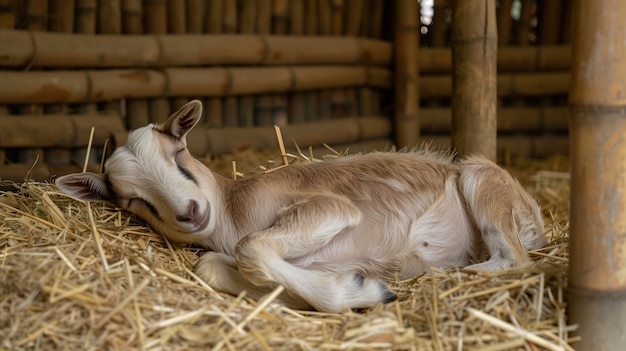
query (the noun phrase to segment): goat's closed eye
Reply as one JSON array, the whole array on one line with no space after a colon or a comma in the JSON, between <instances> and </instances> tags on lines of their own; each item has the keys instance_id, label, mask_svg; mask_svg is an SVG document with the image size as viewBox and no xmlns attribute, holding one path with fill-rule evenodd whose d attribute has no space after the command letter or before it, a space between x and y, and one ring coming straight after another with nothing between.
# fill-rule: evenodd
<instances>
[{"instance_id":1,"label":"goat's closed eye","mask_svg":"<svg viewBox=\"0 0 626 351\"><path fill-rule=\"evenodd\" d=\"M147 208L157 219L161 220L161 218L157 209L154 205L147 201L142 198L130 198L128 201L127 205L127 209L132 210L132 207L134 207L138 206Z\"/></svg>"}]
</instances>

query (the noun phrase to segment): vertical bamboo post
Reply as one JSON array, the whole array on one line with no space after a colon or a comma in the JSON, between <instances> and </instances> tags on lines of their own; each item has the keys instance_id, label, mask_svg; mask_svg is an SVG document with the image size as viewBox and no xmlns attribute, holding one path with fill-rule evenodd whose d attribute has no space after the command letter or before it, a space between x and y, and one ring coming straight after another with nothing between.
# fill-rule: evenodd
<instances>
[{"instance_id":1,"label":"vertical bamboo post","mask_svg":"<svg viewBox=\"0 0 626 351\"><path fill-rule=\"evenodd\" d=\"M15 25L15 4L13 0L0 0L0 28L13 29ZM0 166L4 165L6 161L6 153L5 149L0 149ZM6 105L0 105L0 113L7 114L9 113Z\"/></svg>"},{"instance_id":2,"label":"vertical bamboo post","mask_svg":"<svg viewBox=\"0 0 626 351\"><path fill-rule=\"evenodd\" d=\"M347 109L347 88L338 88L330 91L331 114L332 118L341 118L346 116L348 112ZM331 30L333 35L339 36L344 34L344 12L346 9L344 0L332 0L331 5L331 16L332 18L331 23L332 27Z\"/></svg>"},{"instance_id":3,"label":"vertical bamboo post","mask_svg":"<svg viewBox=\"0 0 626 351\"><path fill-rule=\"evenodd\" d=\"M203 26L204 14L206 10L205 1L201 0L186 0L186 29L187 33L194 33L198 34L203 32Z\"/></svg>"},{"instance_id":4,"label":"vertical bamboo post","mask_svg":"<svg viewBox=\"0 0 626 351\"><path fill-rule=\"evenodd\" d=\"M49 29L51 31L57 32L72 33L74 28L75 0L56 0L49 3L49 10L50 14Z\"/></svg>"},{"instance_id":5,"label":"vertical bamboo post","mask_svg":"<svg viewBox=\"0 0 626 351\"><path fill-rule=\"evenodd\" d=\"M109 1L98 1L98 13L97 11L98 19L97 23L98 25L98 33L103 34L121 34L122 31L121 2L120 0L111 0Z\"/></svg>"},{"instance_id":6,"label":"vertical bamboo post","mask_svg":"<svg viewBox=\"0 0 626 351\"><path fill-rule=\"evenodd\" d=\"M395 55L395 123L396 143L397 147L412 147L417 144L420 132L418 115L419 105L419 83L418 54L420 30L418 2L413 0L399 0L396 2Z\"/></svg>"},{"instance_id":7,"label":"vertical bamboo post","mask_svg":"<svg viewBox=\"0 0 626 351\"><path fill-rule=\"evenodd\" d=\"M304 7L305 5L304 0L291 0L289 4L289 17L290 21L289 30L289 34L294 35L304 35ZM306 120L305 93L293 93L289 96L288 109L288 123L294 123L303 122Z\"/></svg>"},{"instance_id":8,"label":"vertical bamboo post","mask_svg":"<svg viewBox=\"0 0 626 351\"><path fill-rule=\"evenodd\" d=\"M563 13L562 12L562 0L552 0L548 1L544 1L540 3L541 6L538 14L540 19L539 24L539 43L542 45L553 45L559 43Z\"/></svg>"},{"instance_id":9,"label":"vertical bamboo post","mask_svg":"<svg viewBox=\"0 0 626 351\"><path fill-rule=\"evenodd\" d=\"M498 39L498 43L500 46L509 44L511 36L512 22L511 10L513 2L513 0L501 0L499 5L497 16Z\"/></svg>"},{"instance_id":10,"label":"vertical bamboo post","mask_svg":"<svg viewBox=\"0 0 626 351\"><path fill-rule=\"evenodd\" d=\"M254 34L256 30L257 16L257 10L258 0L240 0L239 5L239 13L240 33L245 34ZM238 125L241 126L250 127L254 125L255 114L254 109L254 97L251 95L247 95L239 98L238 111Z\"/></svg>"},{"instance_id":11,"label":"vertical bamboo post","mask_svg":"<svg viewBox=\"0 0 626 351\"><path fill-rule=\"evenodd\" d=\"M74 29L75 0L58 0L49 2L49 8L50 18L48 30L55 32L72 33ZM72 161L72 150L68 148L49 148L44 150L44 159L45 163L52 166L59 165L69 165ZM68 113L68 106L64 104L49 104L44 106L45 113Z\"/></svg>"},{"instance_id":12,"label":"vertical bamboo post","mask_svg":"<svg viewBox=\"0 0 626 351\"><path fill-rule=\"evenodd\" d=\"M460 154L480 154L495 161L496 157L496 106L497 90L496 83L497 35L495 11L495 0L454 0L452 4L452 29L451 36L452 42L453 80L452 103L452 146Z\"/></svg>"},{"instance_id":13,"label":"vertical bamboo post","mask_svg":"<svg viewBox=\"0 0 626 351\"><path fill-rule=\"evenodd\" d=\"M570 124L571 184L569 285L568 292L570 322L579 325L577 332L583 339L574 345L577 350L623 350L626 343L626 251L626 179L623 172L626 168L626 103L623 96L626 68L622 59L626 53L626 28L623 24L623 19L626 15L626 2L619 0L585 1L579 0L574 2L573 32L572 81L570 92Z\"/></svg>"},{"instance_id":14,"label":"vertical bamboo post","mask_svg":"<svg viewBox=\"0 0 626 351\"><path fill-rule=\"evenodd\" d=\"M15 10L16 5L14 0L0 0L0 28L13 29L15 26Z\"/></svg>"},{"instance_id":15,"label":"vertical bamboo post","mask_svg":"<svg viewBox=\"0 0 626 351\"><path fill-rule=\"evenodd\" d=\"M185 34L187 30L187 13L186 6L188 5L185 0L167 0L167 12L168 34ZM190 100L188 97L174 97L169 99L170 109L173 111L177 110Z\"/></svg>"},{"instance_id":16,"label":"vertical bamboo post","mask_svg":"<svg viewBox=\"0 0 626 351\"><path fill-rule=\"evenodd\" d=\"M205 4L204 23L204 32L206 33L217 34L222 32L223 22L224 3L223 0L210 0ZM207 117L207 125L210 127L220 127L224 125L223 103L221 98L217 97L208 97L205 101L205 113Z\"/></svg>"},{"instance_id":17,"label":"vertical bamboo post","mask_svg":"<svg viewBox=\"0 0 626 351\"><path fill-rule=\"evenodd\" d=\"M332 19L333 17L332 0L318 0L318 31L318 35L328 36L333 34L332 29ZM328 89L318 91L317 110L317 114L316 119L326 120L332 118L332 92Z\"/></svg>"},{"instance_id":18,"label":"vertical bamboo post","mask_svg":"<svg viewBox=\"0 0 626 351\"><path fill-rule=\"evenodd\" d=\"M143 11L142 0L124 0L121 7L122 15L122 32L126 34L143 34ZM129 129L136 129L146 125L150 122L149 113L148 101L145 99L130 98L126 100L126 127Z\"/></svg>"},{"instance_id":19,"label":"vertical bamboo post","mask_svg":"<svg viewBox=\"0 0 626 351\"><path fill-rule=\"evenodd\" d=\"M48 17L48 9L49 5L48 0L31 0L25 2L24 22L26 25L26 29L33 31L44 31L47 29Z\"/></svg>"},{"instance_id":20,"label":"vertical bamboo post","mask_svg":"<svg viewBox=\"0 0 626 351\"><path fill-rule=\"evenodd\" d=\"M25 23L27 30L36 31L46 31L48 19L48 0L33 0L25 2L23 17L23 23ZM27 164L33 164L37 158L44 158L44 150L41 148L34 148L32 149L20 149L18 152L18 159L20 163ZM30 105L25 105L20 108L21 113L41 114L44 112L43 105L29 104Z\"/></svg>"},{"instance_id":21,"label":"vertical bamboo post","mask_svg":"<svg viewBox=\"0 0 626 351\"><path fill-rule=\"evenodd\" d=\"M223 9L223 25L222 32L228 34L233 34L237 33L239 28L238 17L238 0L224 0ZM238 99L232 95L224 98L223 102L224 122L225 126L230 127L236 127L239 125L238 120Z\"/></svg>"},{"instance_id":22,"label":"vertical bamboo post","mask_svg":"<svg viewBox=\"0 0 626 351\"><path fill-rule=\"evenodd\" d=\"M305 4L304 15L305 24L304 25L304 35L317 35L319 31L319 8L317 1L307 0ZM310 121L319 120L319 95L317 91L309 91L305 93L305 120Z\"/></svg>"},{"instance_id":23,"label":"vertical bamboo post","mask_svg":"<svg viewBox=\"0 0 626 351\"><path fill-rule=\"evenodd\" d=\"M108 1L98 1L98 9L97 13L98 17L98 34L114 34L118 35L122 33L122 19L121 0L112 0ZM121 100L116 100L114 101L108 101L104 110L121 111Z\"/></svg>"},{"instance_id":24,"label":"vertical bamboo post","mask_svg":"<svg viewBox=\"0 0 626 351\"><path fill-rule=\"evenodd\" d=\"M431 37L431 45L434 47L441 47L445 46L447 41L446 38L447 29L446 20L447 15L446 10L447 0L434 0L433 7L433 16L432 23L430 27Z\"/></svg>"},{"instance_id":25,"label":"vertical bamboo post","mask_svg":"<svg viewBox=\"0 0 626 351\"><path fill-rule=\"evenodd\" d=\"M383 39L383 19L385 16L385 8L389 7L385 5L385 0L369 0L369 6L368 10L371 17L369 21L369 27L367 30L371 38L379 39ZM364 94L364 98L368 99L371 112L367 114L382 114L381 99L382 92L378 89L372 88L365 88L370 91Z\"/></svg>"},{"instance_id":26,"label":"vertical bamboo post","mask_svg":"<svg viewBox=\"0 0 626 351\"><path fill-rule=\"evenodd\" d=\"M166 34L168 26L167 5L166 0L143 0L143 10L144 32L148 34ZM169 100L165 97L155 97L148 100L150 119L153 122L163 122L168 118L171 109L170 107Z\"/></svg>"},{"instance_id":27,"label":"vertical bamboo post","mask_svg":"<svg viewBox=\"0 0 626 351\"><path fill-rule=\"evenodd\" d=\"M520 18L517 29L515 35L515 43L521 46L525 46L529 45L530 25L532 14L532 9L534 0L521 0L521 9Z\"/></svg>"},{"instance_id":28,"label":"vertical bamboo post","mask_svg":"<svg viewBox=\"0 0 626 351\"><path fill-rule=\"evenodd\" d=\"M260 94L255 97L255 122L257 126L271 126L274 124L272 115L273 103L272 96L268 94ZM269 35L272 31L272 1L260 1L258 5L256 34L261 35Z\"/></svg>"},{"instance_id":29,"label":"vertical bamboo post","mask_svg":"<svg viewBox=\"0 0 626 351\"><path fill-rule=\"evenodd\" d=\"M279 35L284 35L288 33L289 24L288 22L289 4L287 0L273 0L271 12L272 28L272 34ZM277 126L286 126L288 122L287 109L288 102L285 94L272 94L272 108L271 112L272 116L272 123Z\"/></svg>"}]
</instances>

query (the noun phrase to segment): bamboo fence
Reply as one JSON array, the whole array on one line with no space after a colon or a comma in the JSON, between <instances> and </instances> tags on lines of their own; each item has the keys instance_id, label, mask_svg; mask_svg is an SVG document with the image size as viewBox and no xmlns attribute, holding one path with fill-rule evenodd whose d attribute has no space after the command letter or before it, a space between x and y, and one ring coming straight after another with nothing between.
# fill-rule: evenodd
<instances>
[{"instance_id":1,"label":"bamboo fence","mask_svg":"<svg viewBox=\"0 0 626 351\"><path fill-rule=\"evenodd\" d=\"M265 307L243 297L221 296L198 284L189 272L198 249L174 247L118 210L95 207L96 230L105 240L104 260L112 269L105 273L84 229L90 227L83 204L64 198L47 184L29 183L24 179L48 180L57 175L81 171L89 151L87 170L99 173L101 159L126 141L129 130L165 119L176 107L191 98L203 99L205 117L188 137L191 153L213 166L231 157L238 162L261 149L277 149L273 125L280 124L289 159L315 161L331 154L393 149L399 144L449 150L453 128L453 44L459 43L451 24L453 2L434 0L431 19L425 2L369 0L0 0L0 189L21 188L22 194L2 193L3 227L13 233L23 229L25 234L5 236L0 252L7 279L0 286L9 291L1 317L16 323L3 325L0 348L66 348L69 344L105 348L135 348L294 349L454 349L570 349L572 326L568 326L563 293L567 259L566 223L567 199L559 191L569 175L546 160L538 173L526 176L540 190L544 214L555 235L550 246L532 255L539 265L530 271L484 277L466 273L439 272L394 286L402 295L401 302L362 313L331 315L288 310L276 305ZM565 1L501 0L493 10L498 21L489 20L485 40L499 47L491 60L497 106L492 108L497 122L497 153L506 165L522 157L546 157L569 152L567 96L575 77L570 74L573 3ZM76 287L81 274L93 268L96 279ZM467 61L466 55L457 55L455 67ZM59 216L57 203L67 211ZM467 108L465 114L483 113ZM40 245L49 239L55 246ZM110 228L122 228L122 236Z\"/></svg>"},{"instance_id":2,"label":"bamboo fence","mask_svg":"<svg viewBox=\"0 0 626 351\"><path fill-rule=\"evenodd\" d=\"M201 98L206 105L202 127L215 133L222 128L253 128L278 124L284 127L347 118L355 116L396 116L392 127L385 134L369 140L333 139L334 143L344 145L377 140L379 145L394 143L413 145L431 140L448 140L452 130L450 100L453 93L449 18L452 2L444 0L434 1L432 22L397 22L401 14L414 21L419 8L399 1L392 6L383 0L296 0L292 1L224 0L115 1L77 0L15 2L4 0L0 11L0 121L11 124L16 116L38 117L46 127L60 118L65 123L77 115L102 129L102 119L95 120L96 111L112 111L118 118L125 131L165 119L169 113L190 98ZM570 80L570 36L564 26L571 25L571 5L564 3L553 7L524 0L517 18L511 17L512 1L501 1L496 11L498 16L497 93L499 100L499 138L566 136L561 113ZM56 145L35 142L9 146L17 137L11 137L0 146L0 159L5 166L28 168L40 154L45 168L51 164L75 164L87 153L83 143ZM540 155L542 150L506 143L511 154ZM565 14L557 26L544 18L559 10ZM124 135L119 130L103 129L105 135ZM93 153L91 162L97 163L100 151ZM419 54L410 51L421 42ZM521 109L528 101L533 107ZM204 151L214 153L208 146Z\"/></svg>"}]
</instances>

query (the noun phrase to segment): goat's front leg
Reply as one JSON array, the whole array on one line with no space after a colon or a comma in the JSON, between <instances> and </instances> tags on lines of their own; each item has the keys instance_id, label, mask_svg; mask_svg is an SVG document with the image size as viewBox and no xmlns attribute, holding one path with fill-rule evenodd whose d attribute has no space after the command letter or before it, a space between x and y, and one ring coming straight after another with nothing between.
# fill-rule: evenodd
<instances>
[{"instance_id":1,"label":"goat's front leg","mask_svg":"<svg viewBox=\"0 0 626 351\"><path fill-rule=\"evenodd\" d=\"M274 290L268 286L257 286L244 277L238 269L234 257L222 253L214 252L206 252L196 264L195 273L205 282L218 291L227 293L233 295L239 295L242 291L246 291L246 295L257 301ZM284 292L276 299L280 302L292 308L301 309L311 309L311 305L298 296L288 292Z\"/></svg>"},{"instance_id":2,"label":"goat's front leg","mask_svg":"<svg viewBox=\"0 0 626 351\"><path fill-rule=\"evenodd\" d=\"M288 260L303 257L326 245L330 244L333 238L357 226L362 219L362 213L349 199L331 194L316 194L303 196L290 206L280 211L276 223L267 229L250 234L238 243L235 255L239 271L254 284L260 286L281 284L288 290L300 296L318 310L336 312L354 308L370 307L382 302L392 301L397 297L383 283L375 279L366 278L355 272L349 271L341 273L306 269L290 264Z\"/></svg>"}]
</instances>

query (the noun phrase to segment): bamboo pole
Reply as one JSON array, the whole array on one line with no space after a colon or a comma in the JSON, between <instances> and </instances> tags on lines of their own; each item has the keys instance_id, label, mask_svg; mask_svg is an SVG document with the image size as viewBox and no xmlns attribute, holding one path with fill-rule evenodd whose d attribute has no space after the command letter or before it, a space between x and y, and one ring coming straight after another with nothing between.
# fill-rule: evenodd
<instances>
[{"instance_id":1,"label":"bamboo pole","mask_svg":"<svg viewBox=\"0 0 626 351\"><path fill-rule=\"evenodd\" d=\"M532 11L534 0L521 0L521 9L520 18L515 37L515 44L522 46L528 46L530 42L529 38L530 34L530 28L532 15Z\"/></svg>"},{"instance_id":2,"label":"bamboo pole","mask_svg":"<svg viewBox=\"0 0 626 351\"><path fill-rule=\"evenodd\" d=\"M498 44L501 46L509 44L511 38L511 34L513 19L511 15L511 11L513 0L500 0L499 5L497 16L497 22Z\"/></svg>"},{"instance_id":3,"label":"bamboo pole","mask_svg":"<svg viewBox=\"0 0 626 351\"><path fill-rule=\"evenodd\" d=\"M167 0L167 13L168 33L178 35L185 34L187 29L186 5L186 0ZM191 99L188 97L174 97L169 100L170 109L173 111L177 110Z\"/></svg>"},{"instance_id":4,"label":"bamboo pole","mask_svg":"<svg viewBox=\"0 0 626 351\"><path fill-rule=\"evenodd\" d=\"M76 0L76 26L75 31L78 33L91 34L95 34L96 30L96 14L97 4L96 0ZM71 58L71 56L66 55L66 59Z\"/></svg>"},{"instance_id":5,"label":"bamboo pole","mask_svg":"<svg viewBox=\"0 0 626 351\"><path fill-rule=\"evenodd\" d=\"M318 0L318 34L325 35L332 35L332 0Z\"/></svg>"},{"instance_id":6,"label":"bamboo pole","mask_svg":"<svg viewBox=\"0 0 626 351\"><path fill-rule=\"evenodd\" d=\"M50 2L49 7L50 18L49 23L49 30L55 32L73 33L74 28L75 0L60 0ZM44 151L44 156L43 160L48 164L56 165L63 164L70 164L72 161L72 150L68 148L49 148ZM50 104L43 107L46 114L57 113L66 113L69 106L60 104ZM22 133L30 135L28 132L22 131ZM46 115L42 117L47 119ZM37 144L32 145L36 146Z\"/></svg>"},{"instance_id":7,"label":"bamboo pole","mask_svg":"<svg viewBox=\"0 0 626 351\"><path fill-rule=\"evenodd\" d=\"M171 34L182 34L186 32L187 25L186 8L186 0L167 0L167 24L168 28L167 32Z\"/></svg>"},{"instance_id":8,"label":"bamboo pole","mask_svg":"<svg viewBox=\"0 0 626 351\"><path fill-rule=\"evenodd\" d=\"M108 1L98 1L98 10L97 12L98 18L97 22L98 26L98 33L103 34L115 34L119 35L122 31L121 0L110 0Z\"/></svg>"},{"instance_id":9,"label":"bamboo pole","mask_svg":"<svg viewBox=\"0 0 626 351\"><path fill-rule=\"evenodd\" d=\"M95 132L93 140L93 146L102 146L108 137L114 133L126 130L122 123L121 117L118 112L108 111L99 113L69 115L65 114L25 115L0 115L0 125L2 125L2 138L0 138L0 147L8 148L61 147L69 148L84 147L88 145L91 127L95 127Z\"/></svg>"},{"instance_id":10,"label":"bamboo pole","mask_svg":"<svg viewBox=\"0 0 626 351\"><path fill-rule=\"evenodd\" d=\"M288 110L288 123L301 123L306 121L306 98L305 93L294 93L289 95ZM304 35L304 4L305 6L304 0L291 0L289 10L290 29L289 34L294 35Z\"/></svg>"},{"instance_id":11,"label":"bamboo pole","mask_svg":"<svg viewBox=\"0 0 626 351\"><path fill-rule=\"evenodd\" d=\"M150 0L146 1L143 1L144 28L144 32L148 34L153 34L162 35L167 33L168 24L167 9L167 4L166 0ZM171 110L169 102L165 97L159 97L158 95L154 95L151 99L148 100L149 116L151 122L162 122L166 120L170 114Z\"/></svg>"},{"instance_id":12,"label":"bamboo pole","mask_svg":"<svg viewBox=\"0 0 626 351\"><path fill-rule=\"evenodd\" d=\"M143 33L143 17L142 0L124 0L121 7L122 17L122 32L125 34L139 34Z\"/></svg>"},{"instance_id":13,"label":"bamboo pole","mask_svg":"<svg viewBox=\"0 0 626 351\"><path fill-rule=\"evenodd\" d=\"M419 103L419 82L418 53L420 31L419 16L419 10L417 2L412 0L398 0L396 4L395 52L396 56L395 65L395 123L396 143L398 147L412 147L417 144L420 132L418 115Z\"/></svg>"},{"instance_id":14,"label":"bamboo pole","mask_svg":"<svg viewBox=\"0 0 626 351\"><path fill-rule=\"evenodd\" d=\"M126 0L122 2L122 27L124 34L139 34L143 33L143 11L142 0ZM150 123L148 101L145 99L138 99L128 98L126 101L126 127L131 130L139 128Z\"/></svg>"},{"instance_id":15,"label":"bamboo pole","mask_svg":"<svg viewBox=\"0 0 626 351\"><path fill-rule=\"evenodd\" d=\"M186 0L186 33L196 33L198 34L203 33L204 27L203 21L205 16L206 6L206 2L202 0Z\"/></svg>"},{"instance_id":16,"label":"bamboo pole","mask_svg":"<svg viewBox=\"0 0 626 351\"><path fill-rule=\"evenodd\" d=\"M626 105L623 95L623 84L626 80L626 69L622 58L626 51L626 30L622 20L626 15L626 2L618 0L590 1L575 1L573 21L574 29L572 84L570 93L571 189L570 229L570 257L568 294L570 322L580 326L576 332L582 339L573 345L578 350L623 350L626 340L626 258L626 178L623 173L626 168Z\"/></svg>"},{"instance_id":17,"label":"bamboo pole","mask_svg":"<svg viewBox=\"0 0 626 351\"><path fill-rule=\"evenodd\" d=\"M0 0L0 28L11 29L15 28L15 0Z\"/></svg>"},{"instance_id":18,"label":"bamboo pole","mask_svg":"<svg viewBox=\"0 0 626 351\"><path fill-rule=\"evenodd\" d=\"M0 71L0 80L6 82L19 82L19 84L0 84L0 103L64 103L113 100L117 99L162 96L233 96L251 94L298 91L367 85L388 88L391 83L390 71L356 66L302 66L298 67L244 68L172 68L157 70L64 71L34 72L22 72Z\"/></svg>"},{"instance_id":19,"label":"bamboo pole","mask_svg":"<svg viewBox=\"0 0 626 351\"><path fill-rule=\"evenodd\" d=\"M523 133L567 133L568 129L568 120L569 116L567 107L558 106L553 107L499 107L497 110L497 127L498 133L512 133L516 132ZM452 113L451 108L441 107L439 108L420 108L420 115L421 128L424 133L449 133L452 128Z\"/></svg>"},{"instance_id":20,"label":"bamboo pole","mask_svg":"<svg viewBox=\"0 0 626 351\"><path fill-rule=\"evenodd\" d=\"M562 0L552 0L548 1L537 2L540 7L538 12L539 18L539 43L542 44L553 45L559 43L563 17L562 9L563 5Z\"/></svg>"},{"instance_id":21,"label":"bamboo pole","mask_svg":"<svg viewBox=\"0 0 626 351\"><path fill-rule=\"evenodd\" d=\"M45 31L48 26L48 0L31 0L25 2L23 22L26 24L26 28L33 31Z\"/></svg>"},{"instance_id":22,"label":"bamboo pole","mask_svg":"<svg viewBox=\"0 0 626 351\"><path fill-rule=\"evenodd\" d=\"M352 64L366 63L381 66L389 65L391 58L391 44L385 41L347 37L224 35L205 36L201 35L128 35L122 36L100 35L96 36L88 35L0 30L0 43L11 44L0 46L0 66L13 67L60 67L137 67L242 64L259 64L270 65L293 64L339 63ZM71 51L72 55L66 55Z\"/></svg>"},{"instance_id":23,"label":"bamboo pole","mask_svg":"<svg viewBox=\"0 0 626 351\"><path fill-rule=\"evenodd\" d=\"M223 0L210 0L205 3L205 10L203 14L204 21L203 26L203 33L213 34L209 36L204 36L208 38L223 32L222 31L223 23ZM208 127L220 127L223 125L224 115L222 99L218 97L210 97L205 100L205 113Z\"/></svg>"},{"instance_id":24,"label":"bamboo pole","mask_svg":"<svg viewBox=\"0 0 626 351\"><path fill-rule=\"evenodd\" d=\"M18 183L24 183L27 174L30 174L30 179L38 181L46 181L50 179L52 175L47 165L39 162L33 166L32 164L14 164L4 165L0 171L0 178L3 180L9 180ZM4 188L4 185L0 185L0 188ZM75 171L79 171L77 167ZM12 190L16 190L12 186Z\"/></svg>"},{"instance_id":25,"label":"bamboo pole","mask_svg":"<svg viewBox=\"0 0 626 351\"><path fill-rule=\"evenodd\" d=\"M95 34L97 30L97 11L98 5L96 0L76 0L75 7L75 31L82 34L75 34L78 35L84 35L88 37L96 37ZM96 113L98 106L92 101L84 100L82 104L77 107L78 112L82 114L89 114ZM84 164L85 156L91 151L86 148L80 148L72 152L73 163L78 164ZM75 50L67 50L66 52L72 52L72 55L65 55L66 59L73 57L73 55ZM62 34L66 36L70 34Z\"/></svg>"},{"instance_id":26,"label":"bamboo pole","mask_svg":"<svg viewBox=\"0 0 626 351\"><path fill-rule=\"evenodd\" d=\"M271 17L272 34L283 36L288 34L289 23L288 22L289 4L287 0L272 0ZM271 112L272 125L284 127L288 123L287 116L287 107L288 103L285 94L272 94L271 99L272 103Z\"/></svg>"},{"instance_id":27,"label":"bamboo pole","mask_svg":"<svg viewBox=\"0 0 626 351\"><path fill-rule=\"evenodd\" d=\"M432 25L430 26L431 38L431 43L433 47L444 47L447 42L447 36L446 36L448 28L446 21L447 14L446 11L448 0L434 0L433 5L433 14Z\"/></svg>"},{"instance_id":28,"label":"bamboo pole","mask_svg":"<svg viewBox=\"0 0 626 351\"><path fill-rule=\"evenodd\" d=\"M272 96L268 94L263 94L255 97L254 100L254 117L255 119L254 124L257 126L271 126L275 124L273 118L272 112L273 106ZM260 1L258 5L259 9L257 13L257 23L256 34L268 36L272 33L272 1Z\"/></svg>"},{"instance_id":29,"label":"bamboo pole","mask_svg":"<svg viewBox=\"0 0 626 351\"><path fill-rule=\"evenodd\" d=\"M0 71L0 78L14 85L0 85L0 103L43 103L101 101L108 99L119 99L157 96L163 94L170 97L187 96L233 96L237 95L305 91L343 87L369 86L375 88L389 88L391 84L391 72L385 69L360 66L299 66L297 67L169 68L157 70L140 69L85 71L67 71L23 72ZM502 74L498 76L497 96L527 96L566 95L570 77L570 73L539 73L535 74ZM452 92L452 78L446 74L441 76L423 76L420 80L421 95L426 98L449 97ZM92 81L97 78L102 81Z\"/></svg>"},{"instance_id":30,"label":"bamboo pole","mask_svg":"<svg viewBox=\"0 0 626 351\"><path fill-rule=\"evenodd\" d=\"M289 4L289 21L290 19L289 33L292 35L304 35L304 24L305 26L304 17L304 5L305 0L291 0Z\"/></svg>"},{"instance_id":31,"label":"bamboo pole","mask_svg":"<svg viewBox=\"0 0 626 351\"><path fill-rule=\"evenodd\" d=\"M311 0L307 0L305 10L305 26L304 30L306 35L316 35L318 31L318 24L319 18L318 12L319 8L316 2Z\"/></svg>"},{"instance_id":32,"label":"bamboo pole","mask_svg":"<svg viewBox=\"0 0 626 351\"><path fill-rule=\"evenodd\" d=\"M502 47L498 49L497 62L497 68L498 72L524 72L547 71L569 71L571 55L571 46L558 45L556 46L512 46ZM433 48L420 50L419 64L421 73L425 74L442 73L446 73L451 72L452 62L452 53L450 49L444 48Z\"/></svg>"},{"instance_id":33,"label":"bamboo pole","mask_svg":"<svg viewBox=\"0 0 626 351\"><path fill-rule=\"evenodd\" d=\"M535 96L558 95L567 95L570 79L570 73L564 72L557 72L555 73L529 73L501 74L497 75L497 96ZM422 98L450 97L453 93L453 78L448 75L429 75L420 77L420 90Z\"/></svg>"},{"instance_id":34,"label":"bamboo pole","mask_svg":"<svg viewBox=\"0 0 626 351\"><path fill-rule=\"evenodd\" d=\"M57 32L72 33L74 29L75 4L75 0L57 0L49 2L49 10L50 14L49 29L50 31Z\"/></svg>"},{"instance_id":35,"label":"bamboo pole","mask_svg":"<svg viewBox=\"0 0 626 351\"><path fill-rule=\"evenodd\" d=\"M309 122L284 126L281 129L286 147L293 150L295 146L294 141L300 148L306 148L310 146L322 146L322 142L330 145L356 142L384 138L388 138L391 134L392 125L387 117L381 116L364 116L362 117L350 117L334 120ZM266 126L259 127L246 127L211 129L201 129L192 131L188 138L188 148L193 155L202 156L209 154L221 154L248 147L253 147L257 149L274 149L276 144L276 137L274 127Z\"/></svg>"},{"instance_id":36,"label":"bamboo pole","mask_svg":"<svg viewBox=\"0 0 626 351\"><path fill-rule=\"evenodd\" d=\"M304 26L305 35L310 36L307 38L313 38L318 34L319 18L319 7L316 1L311 0L307 0L305 6L305 28ZM319 118L319 93L315 91L310 91L305 93L305 121L313 121Z\"/></svg>"},{"instance_id":37,"label":"bamboo pole","mask_svg":"<svg viewBox=\"0 0 626 351\"><path fill-rule=\"evenodd\" d=\"M241 0L239 4L239 14L240 32L243 34L251 34L255 33L257 25L257 8L258 0ZM238 121L237 125L249 127L255 125L255 115L254 96L243 96L238 99L238 107L237 111L238 115Z\"/></svg>"},{"instance_id":38,"label":"bamboo pole","mask_svg":"<svg viewBox=\"0 0 626 351\"><path fill-rule=\"evenodd\" d=\"M505 157L540 158L545 158L557 155L568 155L569 149L569 140L567 135L526 135L522 136L516 135L499 135L497 145L497 154L500 158ZM431 150L449 150L451 146L449 135L423 133L420 139L424 144L428 145Z\"/></svg>"},{"instance_id":39,"label":"bamboo pole","mask_svg":"<svg viewBox=\"0 0 626 351\"><path fill-rule=\"evenodd\" d=\"M497 95L496 76L497 36L495 18L495 0L470 0L464 1L454 0L452 4L452 40L453 70L452 98L453 124L452 141L453 147L460 155L473 154L480 154L495 161L496 155L496 99Z\"/></svg>"}]
</instances>

